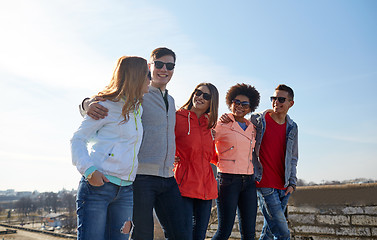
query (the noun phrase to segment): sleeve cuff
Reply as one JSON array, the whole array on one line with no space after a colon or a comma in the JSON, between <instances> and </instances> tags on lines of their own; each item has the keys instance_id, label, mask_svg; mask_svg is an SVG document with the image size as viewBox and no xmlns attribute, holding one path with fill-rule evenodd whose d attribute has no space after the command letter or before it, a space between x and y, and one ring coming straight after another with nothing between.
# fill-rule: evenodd
<instances>
[{"instance_id":1,"label":"sleeve cuff","mask_svg":"<svg viewBox=\"0 0 377 240\"><path fill-rule=\"evenodd\" d=\"M87 176L97 170L98 169L94 166L92 166L86 170L84 174L84 177L87 178Z\"/></svg>"},{"instance_id":2,"label":"sleeve cuff","mask_svg":"<svg viewBox=\"0 0 377 240\"><path fill-rule=\"evenodd\" d=\"M84 108L84 102L89 99L91 99L87 97L86 99L85 97L79 106L79 108L80 114L84 117L86 114L86 110Z\"/></svg>"}]
</instances>

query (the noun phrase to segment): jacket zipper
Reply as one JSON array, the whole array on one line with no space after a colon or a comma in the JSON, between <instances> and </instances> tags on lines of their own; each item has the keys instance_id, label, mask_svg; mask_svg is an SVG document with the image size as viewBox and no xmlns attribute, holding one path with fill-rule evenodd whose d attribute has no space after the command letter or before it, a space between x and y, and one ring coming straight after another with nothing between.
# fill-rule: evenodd
<instances>
[{"instance_id":1,"label":"jacket zipper","mask_svg":"<svg viewBox=\"0 0 377 240\"><path fill-rule=\"evenodd\" d=\"M202 150L203 148L203 133L201 127L200 120L199 118L198 120L200 135L201 139L200 137L201 142ZM205 181L204 184L204 199L207 199L206 186ZM203 160L203 154L201 154L202 155L201 158L202 169L204 169ZM202 151L202 153L203 153L203 149Z\"/></svg>"},{"instance_id":2,"label":"jacket zipper","mask_svg":"<svg viewBox=\"0 0 377 240\"><path fill-rule=\"evenodd\" d=\"M220 153L221 154L222 154L235 148L233 147L235 146L233 146L229 148Z\"/></svg>"},{"instance_id":3,"label":"jacket zipper","mask_svg":"<svg viewBox=\"0 0 377 240\"><path fill-rule=\"evenodd\" d=\"M235 162L237 160L231 159L220 159L220 161L230 161Z\"/></svg>"},{"instance_id":4,"label":"jacket zipper","mask_svg":"<svg viewBox=\"0 0 377 240\"><path fill-rule=\"evenodd\" d=\"M169 110L168 97L167 93L168 94L167 90L165 90L166 92L165 91L166 96L167 104L165 102L164 95L161 90L162 89L158 88L160 92L160 94L162 98L163 105L165 106L166 116L166 124L167 122L166 129L166 138L167 142L166 147L166 152L165 159L163 163L162 170L162 174L165 175L166 161L167 161L169 146L169 139L168 135L169 125Z\"/></svg>"},{"instance_id":5,"label":"jacket zipper","mask_svg":"<svg viewBox=\"0 0 377 240\"><path fill-rule=\"evenodd\" d=\"M250 144L248 158L248 163L247 172L249 172L250 165L249 161L250 163L250 155L253 141L252 143L252 139L251 138Z\"/></svg>"},{"instance_id":6,"label":"jacket zipper","mask_svg":"<svg viewBox=\"0 0 377 240\"><path fill-rule=\"evenodd\" d=\"M136 130L136 142L134 144L134 153L132 167L129 175L128 180L130 180L130 177L134 169L136 154L136 145L138 141L138 135L137 130L138 132L137 118L138 114L139 116L140 110L139 108L136 115L134 110L134 115Z\"/></svg>"},{"instance_id":7,"label":"jacket zipper","mask_svg":"<svg viewBox=\"0 0 377 240\"><path fill-rule=\"evenodd\" d=\"M168 157L169 143L169 138L168 134L169 128L169 119L168 110L167 108L166 121L167 122L166 129L166 133L167 131L166 137L167 143L166 154L163 168L162 171L163 169L163 174L165 174L166 162Z\"/></svg>"}]
</instances>

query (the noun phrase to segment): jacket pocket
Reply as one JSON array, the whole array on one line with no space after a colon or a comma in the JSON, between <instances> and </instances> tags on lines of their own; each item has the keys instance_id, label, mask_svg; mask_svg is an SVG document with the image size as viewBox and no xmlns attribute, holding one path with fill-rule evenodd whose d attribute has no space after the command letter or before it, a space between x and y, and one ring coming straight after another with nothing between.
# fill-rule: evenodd
<instances>
[{"instance_id":1,"label":"jacket pocket","mask_svg":"<svg viewBox=\"0 0 377 240\"><path fill-rule=\"evenodd\" d=\"M232 146L228 148L223 150L220 152L219 153L219 154L223 154L234 149L234 146Z\"/></svg>"},{"instance_id":2,"label":"jacket pocket","mask_svg":"<svg viewBox=\"0 0 377 240\"><path fill-rule=\"evenodd\" d=\"M188 167L185 163L185 161L181 159L181 161L177 163L176 167L175 165L174 174L175 174L174 176L176 180L178 186L180 186L184 183L186 174L188 169Z\"/></svg>"},{"instance_id":3,"label":"jacket pocket","mask_svg":"<svg viewBox=\"0 0 377 240\"><path fill-rule=\"evenodd\" d=\"M219 177L218 175L218 179L220 190L221 192L221 188L224 187L231 185L233 181L233 177L229 176L220 175Z\"/></svg>"},{"instance_id":4,"label":"jacket pocket","mask_svg":"<svg viewBox=\"0 0 377 240\"><path fill-rule=\"evenodd\" d=\"M187 171L187 169L185 169L183 173L182 172L181 176L177 176L176 179L179 187L180 186L181 186Z\"/></svg>"},{"instance_id":5,"label":"jacket pocket","mask_svg":"<svg viewBox=\"0 0 377 240\"><path fill-rule=\"evenodd\" d=\"M235 163L236 160L232 159L222 159L224 158L220 159L220 161L229 161Z\"/></svg>"},{"instance_id":6,"label":"jacket pocket","mask_svg":"<svg viewBox=\"0 0 377 240\"><path fill-rule=\"evenodd\" d=\"M235 167L235 164L236 160L234 159L227 159L221 158L218 163L218 168L222 171L229 172L233 172Z\"/></svg>"},{"instance_id":7,"label":"jacket pocket","mask_svg":"<svg viewBox=\"0 0 377 240\"><path fill-rule=\"evenodd\" d=\"M259 190L262 195L263 196L265 197L270 195L273 194L274 190L273 188L258 188L258 192Z\"/></svg>"},{"instance_id":8,"label":"jacket pocket","mask_svg":"<svg viewBox=\"0 0 377 240\"><path fill-rule=\"evenodd\" d=\"M106 153L106 157L105 161L101 165L105 175L106 174L118 177L123 178L127 177L128 178L131 173L136 170L137 164L137 153L134 153L134 146L132 145L126 146L120 143L115 143L111 150Z\"/></svg>"}]
</instances>

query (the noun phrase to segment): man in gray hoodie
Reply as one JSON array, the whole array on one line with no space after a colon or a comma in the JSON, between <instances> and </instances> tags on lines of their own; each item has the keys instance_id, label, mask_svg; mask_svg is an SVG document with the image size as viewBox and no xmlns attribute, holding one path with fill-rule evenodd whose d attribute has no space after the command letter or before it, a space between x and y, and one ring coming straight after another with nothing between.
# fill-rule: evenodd
<instances>
[{"instance_id":1,"label":"man in gray hoodie","mask_svg":"<svg viewBox=\"0 0 377 240\"><path fill-rule=\"evenodd\" d=\"M145 94L142 105L143 109L142 121L144 130L142 144L138 155L139 165L136 178L133 184L134 188L134 212L133 217L134 229L132 235L132 239L137 240L152 240L154 231L153 214L153 208L156 213L167 239L171 240L176 239L182 240L187 239L190 234L186 228L184 222L184 217L182 213L182 199L172 170L175 156L175 104L174 100L168 93L166 86L170 80L174 72L176 57L174 52L167 48L157 48L151 52L149 67L151 72L151 83L149 87L149 93ZM108 111L100 105L90 100L85 100L82 105L86 110L89 116L95 119L106 117Z\"/></svg>"}]
</instances>

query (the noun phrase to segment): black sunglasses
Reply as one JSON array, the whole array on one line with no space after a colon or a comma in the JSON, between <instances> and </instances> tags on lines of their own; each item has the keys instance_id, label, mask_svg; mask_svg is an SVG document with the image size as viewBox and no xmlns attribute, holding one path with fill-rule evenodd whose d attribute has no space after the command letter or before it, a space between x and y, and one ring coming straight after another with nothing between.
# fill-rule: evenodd
<instances>
[{"instance_id":1,"label":"black sunglasses","mask_svg":"<svg viewBox=\"0 0 377 240\"><path fill-rule=\"evenodd\" d=\"M281 97L271 96L270 98L271 102L278 100L280 104L281 103L284 103L285 102L287 98L283 97Z\"/></svg>"},{"instance_id":2,"label":"black sunglasses","mask_svg":"<svg viewBox=\"0 0 377 240\"><path fill-rule=\"evenodd\" d=\"M162 69L164 65L166 65L166 69L169 70L169 71L174 69L175 65L175 63L169 63L171 62L166 63L161 61L154 61L153 63L157 69Z\"/></svg>"},{"instance_id":3,"label":"black sunglasses","mask_svg":"<svg viewBox=\"0 0 377 240\"><path fill-rule=\"evenodd\" d=\"M241 101L237 99L233 99L232 102L233 103L236 105L240 105L244 108L246 109L250 107L250 103L246 101L241 102Z\"/></svg>"},{"instance_id":4,"label":"black sunglasses","mask_svg":"<svg viewBox=\"0 0 377 240\"><path fill-rule=\"evenodd\" d=\"M195 95L199 97L200 96L203 94L203 99L207 100L207 101L211 99L211 94L205 93L198 89L195 90Z\"/></svg>"}]
</instances>

